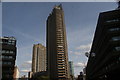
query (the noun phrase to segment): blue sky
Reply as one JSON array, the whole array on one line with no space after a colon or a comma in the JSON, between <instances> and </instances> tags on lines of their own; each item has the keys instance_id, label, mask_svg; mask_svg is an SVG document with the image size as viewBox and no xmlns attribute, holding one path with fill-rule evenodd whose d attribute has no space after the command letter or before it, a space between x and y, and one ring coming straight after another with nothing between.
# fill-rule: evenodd
<instances>
[{"instance_id":1,"label":"blue sky","mask_svg":"<svg viewBox=\"0 0 120 80\"><path fill-rule=\"evenodd\" d=\"M31 67L32 50L33 44L41 43L44 45L46 45L46 21L49 14L54 6L59 4L61 3L55 2L57 3L53 2L33 2L11 3L4 2L2 5L2 27L3 25L2 32L3 36L14 36L17 40L17 57L16 64L19 68L20 74L21 72L20 76L25 74L25 76L30 69ZM65 16L65 21L67 33L68 46L68 50L69 60L74 62L74 72L77 76L87 62L87 58L85 57L84 53L90 50L90 46L92 42L96 26L99 14L101 12L112 10L115 10L113 9L117 8L117 3L113 2L62 2L63 7Z\"/></svg>"}]
</instances>

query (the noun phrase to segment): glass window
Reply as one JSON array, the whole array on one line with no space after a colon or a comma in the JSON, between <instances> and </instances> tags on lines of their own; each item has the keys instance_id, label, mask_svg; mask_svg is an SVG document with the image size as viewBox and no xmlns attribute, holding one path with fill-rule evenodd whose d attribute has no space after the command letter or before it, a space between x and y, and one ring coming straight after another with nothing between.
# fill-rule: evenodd
<instances>
[{"instance_id":1,"label":"glass window","mask_svg":"<svg viewBox=\"0 0 120 80\"><path fill-rule=\"evenodd\" d=\"M3 64L11 64L11 62L3 62Z\"/></svg>"},{"instance_id":2,"label":"glass window","mask_svg":"<svg viewBox=\"0 0 120 80\"><path fill-rule=\"evenodd\" d=\"M8 62L8 64L11 64L11 62Z\"/></svg>"},{"instance_id":3,"label":"glass window","mask_svg":"<svg viewBox=\"0 0 120 80\"><path fill-rule=\"evenodd\" d=\"M116 37L112 37L112 41L116 41L120 40L120 36L114 36Z\"/></svg>"},{"instance_id":4,"label":"glass window","mask_svg":"<svg viewBox=\"0 0 120 80\"><path fill-rule=\"evenodd\" d=\"M0 53L1 55L2 51L0 48Z\"/></svg>"},{"instance_id":5,"label":"glass window","mask_svg":"<svg viewBox=\"0 0 120 80\"><path fill-rule=\"evenodd\" d=\"M8 49L6 52L7 53L9 53Z\"/></svg>"},{"instance_id":6,"label":"glass window","mask_svg":"<svg viewBox=\"0 0 120 80\"><path fill-rule=\"evenodd\" d=\"M10 53L13 53L13 51L10 51Z\"/></svg>"},{"instance_id":7,"label":"glass window","mask_svg":"<svg viewBox=\"0 0 120 80\"><path fill-rule=\"evenodd\" d=\"M119 31L120 29L120 28L110 28L109 31Z\"/></svg>"},{"instance_id":8,"label":"glass window","mask_svg":"<svg viewBox=\"0 0 120 80\"><path fill-rule=\"evenodd\" d=\"M7 42L11 43L13 41L10 40Z\"/></svg>"},{"instance_id":9,"label":"glass window","mask_svg":"<svg viewBox=\"0 0 120 80\"><path fill-rule=\"evenodd\" d=\"M13 41L11 44L12 45L14 45Z\"/></svg>"},{"instance_id":10,"label":"glass window","mask_svg":"<svg viewBox=\"0 0 120 80\"><path fill-rule=\"evenodd\" d=\"M10 59L14 57L10 56L9 56Z\"/></svg>"},{"instance_id":11,"label":"glass window","mask_svg":"<svg viewBox=\"0 0 120 80\"><path fill-rule=\"evenodd\" d=\"M108 23L113 22L118 22L120 20L118 19L111 19L113 20L109 20L105 21Z\"/></svg>"},{"instance_id":12,"label":"glass window","mask_svg":"<svg viewBox=\"0 0 120 80\"><path fill-rule=\"evenodd\" d=\"M13 43L16 43L14 42L16 41L12 40Z\"/></svg>"},{"instance_id":13,"label":"glass window","mask_svg":"<svg viewBox=\"0 0 120 80\"><path fill-rule=\"evenodd\" d=\"M2 53L5 53L5 50L2 50Z\"/></svg>"},{"instance_id":14,"label":"glass window","mask_svg":"<svg viewBox=\"0 0 120 80\"><path fill-rule=\"evenodd\" d=\"M115 48L116 51L120 51L120 46L118 46L116 47Z\"/></svg>"}]
</instances>

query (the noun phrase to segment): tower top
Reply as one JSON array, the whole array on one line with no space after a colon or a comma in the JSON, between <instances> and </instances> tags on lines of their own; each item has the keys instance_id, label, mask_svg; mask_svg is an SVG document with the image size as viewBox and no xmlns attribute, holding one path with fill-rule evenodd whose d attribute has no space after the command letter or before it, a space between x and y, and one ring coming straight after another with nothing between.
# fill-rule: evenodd
<instances>
[{"instance_id":1,"label":"tower top","mask_svg":"<svg viewBox=\"0 0 120 80\"><path fill-rule=\"evenodd\" d=\"M58 5L56 5L55 4L54 9L61 9L62 11L62 4Z\"/></svg>"}]
</instances>

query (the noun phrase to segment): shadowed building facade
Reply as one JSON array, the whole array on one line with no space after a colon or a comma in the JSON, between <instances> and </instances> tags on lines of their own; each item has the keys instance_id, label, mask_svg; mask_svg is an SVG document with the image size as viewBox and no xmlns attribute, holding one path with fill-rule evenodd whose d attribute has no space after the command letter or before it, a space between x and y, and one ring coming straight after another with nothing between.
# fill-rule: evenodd
<instances>
[{"instance_id":1,"label":"shadowed building facade","mask_svg":"<svg viewBox=\"0 0 120 80\"><path fill-rule=\"evenodd\" d=\"M33 49L32 63L32 70L33 74L37 72L46 71L46 48L41 44L34 44Z\"/></svg>"},{"instance_id":2,"label":"shadowed building facade","mask_svg":"<svg viewBox=\"0 0 120 80\"><path fill-rule=\"evenodd\" d=\"M97 26L93 42L92 47L91 49L89 58L88 63L86 68L86 72L87 80L120 80L120 74L119 76L120 72L120 9L119 9L120 7L118 7L118 9L110 11L100 13Z\"/></svg>"},{"instance_id":3,"label":"shadowed building facade","mask_svg":"<svg viewBox=\"0 0 120 80\"><path fill-rule=\"evenodd\" d=\"M56 5L53 9L52 13L48 16L47 21L47 39L46 37L47 41L47 68L50 78L50 80L61 80L59 79L65 80L69 78L70 77L69 74L68 56L67 43L66 30L64 20L64 13L61 5L57 6Z\"/></svg>"},{"instance_id":4,"label":"shadowed building facade","mask_svg":"<svg viewBox=\"0 0 120 80\"><path fill-rule=\"evenodd\" d=\"M8 80L6 79L11 80L13 80L14 68L15 68L16 54L17 49L16 46L16 39L13 37L1 37L0 40L0 64L2 64L0 67L1 68L2 66L2 74L1 73L0 75L2 75L2 78L1 80Z\"/></svg>"}]
</instances>

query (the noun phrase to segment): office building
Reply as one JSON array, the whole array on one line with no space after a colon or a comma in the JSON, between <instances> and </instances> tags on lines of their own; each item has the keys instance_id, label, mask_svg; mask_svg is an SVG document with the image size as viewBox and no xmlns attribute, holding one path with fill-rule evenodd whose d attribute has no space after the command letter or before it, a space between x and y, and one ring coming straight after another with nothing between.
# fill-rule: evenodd
<instances>
[{"instance_id":1,"label":"office building","mask_svg":"<svg viewBox=\"0 0 120 80\"><path fill-rule=\"evenodd\" d=\"M74 70L73 61L69 61L69 65L70 75L74 76Z\"/></svg>"},{"instance_id":2,"label":"office building","mask_svg":"<svg viewBox=\"0 0 120 80\"><path fill-rule=\"evenodd\" d=\"M33 72L31 71L29 72L28 73L28 78L31 79L32 78Z\"/></svg>"},{"instance_id":3,"label":"office building","mask_svg":"<svg viewBox=\"0 0 120 80\"><path fill-rule=\"evenodd\" d=\"M69 80L74 80L74 70L73 61L69 61L69 71L70 77L71 79Z\"/></svg>"},{"instance_id":4,"label":"office building","mask_svg":"<svg viewBox=\"0 0 120 80\"><path fill-rule=\"evenodd\" d=\"M120 74L119 76L120 72L120 9L119 7L115 10L109 11L100 13L97 26L95 33L93 42L92 47L91 49L89 58L88 63L86 68L86 72L87 80L120 80Z\"/></svg>"},{"instance_id":5,"label":"office building","mask_svg":"<svg viewBox=\"0 0 120 80\"><path fill-rule=\"evenodd\" d=\"M14 69L16 57L16 50L17 52L16 43L16 39L13 37L1 37L0 39L0 43L1 47L0 51L1 55L0 53L1 60L0 58L0 63L2 63L2 67L1 65L2 69L2 80L8 80L6 79L11 80L13 79Z\"/></svg>"},{"instance_id":6,"label":"office building","mask_svg":"<svg viewBox=\"0 0 120 80\"><path fill-rule=\"evenodd\" d=\"M69 78L70 77L69 72L68 56L67 43L66 31L64 19L64 12L61 5L57 6L56 5L53 9L52 13L50 13L47 19L47 39L46 37L47 41L47 68L50 78L50 80L58 80L60 79L65 80Z\"/></svg>"},{"instance_id":7,"label":"office building","mask_svg":"<svg viewBox=\"0 0 120 80\"><path fill-rule=\"evenodd\" d=\"M33 74L37 72L46 71L46 48L41 44L34 44L33 49L32 63L32 70Z\"/></svg>"}]
</instances>

